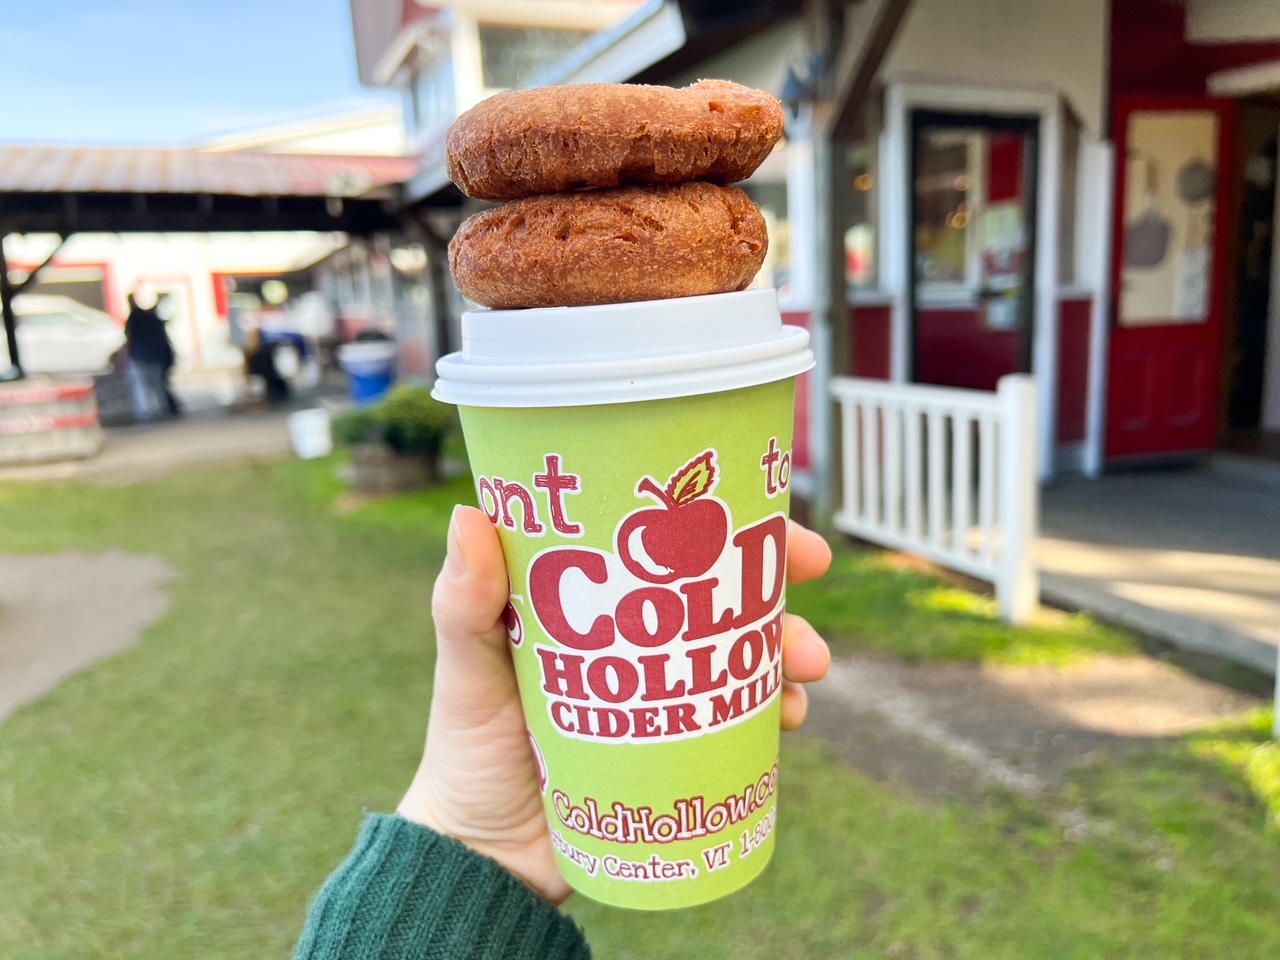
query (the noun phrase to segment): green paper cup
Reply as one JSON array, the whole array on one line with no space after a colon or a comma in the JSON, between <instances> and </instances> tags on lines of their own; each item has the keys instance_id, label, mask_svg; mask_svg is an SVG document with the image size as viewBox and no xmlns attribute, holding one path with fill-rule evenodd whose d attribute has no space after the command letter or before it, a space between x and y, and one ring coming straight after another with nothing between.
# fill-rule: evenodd
<instances>
[{"instance_id":1,"label":"green paper cup","mask_svg":"<svg viewBox=\"0 0 1280 960\"><path fill-rule=\"evenodd\" d=\"M758 876L772 856L776 826L782 627L795 377L813 365L806 331L782 325L773 290L595 307L466 313L463 318L463 350L439 361L436 397L459 405L480 506L499 530L511 583L506 619L533 753L561 871L573 888L605 904L644 909L687 907L728 895Z\"/></svg>"}]
</instances>

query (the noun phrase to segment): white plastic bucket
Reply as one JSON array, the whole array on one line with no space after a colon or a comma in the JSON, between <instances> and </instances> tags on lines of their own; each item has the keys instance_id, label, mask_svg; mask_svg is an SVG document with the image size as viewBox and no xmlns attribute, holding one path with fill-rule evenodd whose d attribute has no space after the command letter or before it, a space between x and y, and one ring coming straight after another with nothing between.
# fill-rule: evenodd
<instances>
[{"instance_id":1,"label":"white plastic bucket","mask_svg":"<svg viewBox=\"0 0 1280 960\"><path fill-rule=\"evenodd\" d=\"M303 460L315 459L329 455L333 449L330 418L328 410L318 408L295 412L288 417L288 425L292 446L296 455Z\"/></svg>"},{"instance_id":2,"label":"white plastic bucket","mask_svg":"<svg viewBox=\"0 0 1280 960\"><path fill-rule=\"evenodd\" d=\"M696 297L584 307L470 311L462 316L462 349L438 360L434 396L441 401L466 406L515 408L573 406L668 399L756 386L798 375L814 366L807 330L781 323L775 290L765 289Z\"/></svg>"},{"instance_id":3,"label":"white plastic bucket","mask_svg":"<svg viewBox=\"0 0 1280 960\"><path fill-rule=\"evenodd\" d=\"M373 376L391 372L394 368L397 350L394 341L366 341L340 345L336 352L338 362L344 371L361 376Z\"/></svg>"}]
</instances>

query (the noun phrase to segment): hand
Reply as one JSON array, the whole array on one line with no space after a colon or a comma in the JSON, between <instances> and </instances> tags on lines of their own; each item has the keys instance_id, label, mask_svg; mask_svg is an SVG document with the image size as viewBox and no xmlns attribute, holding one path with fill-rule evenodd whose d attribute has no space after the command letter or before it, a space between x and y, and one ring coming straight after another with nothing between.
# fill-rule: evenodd
<instances>
[{"instance_id":1,"label":"hand","mask_svg":"<svg viewBox=\"0 0 1280 960\"><path fill-rule=\"evenodd\" d=\"M504 866L549 901L559 905L571 892L555 861L502 614L508 599L508 581L498 535L484 514L475 508L458 506L450 524L447 558L434 587L433 606L438 648L433 697L423 758L414 780L397 811L401 816L453 837ZM783 644L782 728L794 729L804 721L808 702L802 684L823 678L831 662L827 645L803 618L786 615ZM831 562L830 548L821 537L792 522L788 539L788 576L793 583L821 577Z\"/></svg>"}]
</instances>

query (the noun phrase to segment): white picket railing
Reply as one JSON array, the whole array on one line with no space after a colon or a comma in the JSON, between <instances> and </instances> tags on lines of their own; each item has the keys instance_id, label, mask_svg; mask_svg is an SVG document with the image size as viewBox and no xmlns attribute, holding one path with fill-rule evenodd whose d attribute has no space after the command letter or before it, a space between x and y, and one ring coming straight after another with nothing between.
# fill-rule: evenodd
<instances>
[{"instance_id":1,"label":"white picket railing","mask_svg":"<svg viewBox=\"0 0 1280 960\"><path fill-rule=\"evenodd\" d=\"M834 378L831 389L840 406L843 504L834 518L836 528L866 540L930 559L943 566L994 583L1002 618L1013 623L1027 622L1037 608L1039 587L1033 552L1037 532L1039 491L1036 467L1036 389L1033 377L1015 375L1002 378L995 393L898 384L851 378Z\"/></svg>"}]
</instances>

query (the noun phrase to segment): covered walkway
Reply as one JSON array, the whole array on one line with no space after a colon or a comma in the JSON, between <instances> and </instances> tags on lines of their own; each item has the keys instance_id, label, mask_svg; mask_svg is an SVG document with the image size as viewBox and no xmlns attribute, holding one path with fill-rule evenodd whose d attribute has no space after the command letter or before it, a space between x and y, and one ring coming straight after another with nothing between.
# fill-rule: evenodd
<instances>
[{"instance_id":1,"label":"covered walkway","mask_svg":"<svg viewBox=\"0 0 1280 960\"><path fill-rule=\"evenodd\" d=\"M1043 491L1042 539L1038 546L1044 598L1050 602L1085 609L1174 644L1222 656L1274 675L1280 643L1280 466L1273 478L1264 473L1230 472L1205 468L1114 475L1099 481L1066 481Z\"/></svg>"}]
</instances>

